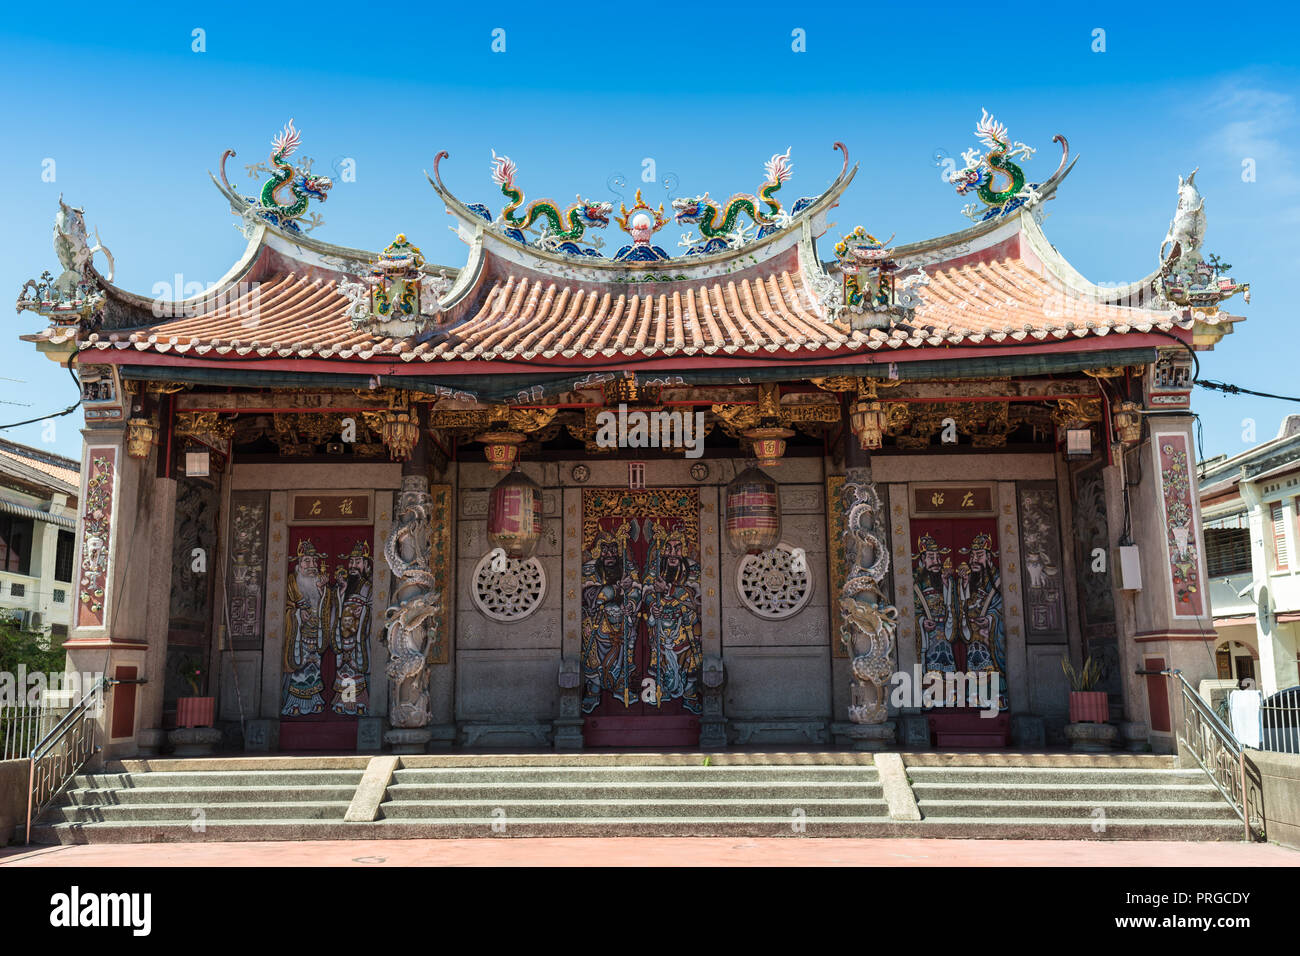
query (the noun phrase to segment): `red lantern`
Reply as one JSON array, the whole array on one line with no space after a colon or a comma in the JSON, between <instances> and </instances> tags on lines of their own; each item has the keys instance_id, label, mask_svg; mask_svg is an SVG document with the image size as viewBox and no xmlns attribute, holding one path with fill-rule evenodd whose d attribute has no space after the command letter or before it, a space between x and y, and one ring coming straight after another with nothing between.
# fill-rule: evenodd
<instances>
[{"instance_id":1,"label":"red lantern","mask_svg":"<svg viewBox=\"0 0 1300 956\"><path fill-rule=\"evenodd\" d=\"M725 490L725 529L731 550L755 554L771 549L781 540L781 515L778 483L757 467L751 466L731 481Z\"/></svg>"},{"instance_id":2,"label":"red lantern","mask_svg":"<svg viewBox=\"0 0 1300 956\"><path fill-rule=\"evenodd\" d=\"M525 559L532 556L542 533L542 491L540 486L516 468L493 488L489 502L487 535L490 548L503 548L510 558Z\"/></svg>"}]
</instances>

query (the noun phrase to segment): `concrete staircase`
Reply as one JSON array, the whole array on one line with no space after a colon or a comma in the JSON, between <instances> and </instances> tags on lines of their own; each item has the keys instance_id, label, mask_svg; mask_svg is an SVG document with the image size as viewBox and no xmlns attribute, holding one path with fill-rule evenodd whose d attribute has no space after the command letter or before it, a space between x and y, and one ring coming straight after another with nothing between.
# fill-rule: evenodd
<instances>
[{"instance_id":1,"label":"concrete staircase","mask_svg":"<svg viewBox=\"0 0 1300 956\"><path fill-rule=\"evenodd\" d=\"M1181 840L1186 841L1239 840L1245 835L1242 822L1202 771L1162 766L1094 767L1040 766L916 765L907 766L909 780L929 835L937 837L965 837L1051 839Z\"/></svg>"},{"instance_id":2,"label":"concrete staircase","mask_svg":"<svg viewBox=\"0 0 1300 956\"><path fill-rule=\"evenodd\" d=\"M36 843L93 843L283 840L605 836L813 836L1086 839L1240 840L1243 826L1202 772L1174 769L1172 758L1136 755L909 754L876 767L870 754L606 754L438 755L395 758L222 758L120 762L99 773L80 775L33 829Z\"/></svg>"}]
</instances>

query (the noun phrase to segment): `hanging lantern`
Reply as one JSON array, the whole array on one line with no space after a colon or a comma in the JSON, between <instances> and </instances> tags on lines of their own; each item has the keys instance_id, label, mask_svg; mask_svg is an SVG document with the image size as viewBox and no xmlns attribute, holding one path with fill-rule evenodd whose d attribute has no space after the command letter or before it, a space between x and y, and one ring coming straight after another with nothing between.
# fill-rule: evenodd
<instances>
[{"instance_id":1,"label":"hanging lantern","mask_svg":"<svg viewBox=\"0 0 1300 956\"><path fill-rule=\"evenodd\" d=\"M142 459L149 457L151 447L155 442L158 426L147 418L137 417L128 421L126 438L127 452L131 458Z\"/></svg>"},{"instance_id":2,"label":"hanging lantern","mask_svg":"<svg viewBox=\"0 0 1300 956\"><path fill-rule=\"evenodd\" d=\"M884 429L887 424L887 417L882 403L873 399L856 401L850 408L850 420L851 426L863 450L876 450L882 447Z\"/></svg>"},{"instance_id":3,"label":"hanging lantern","mask_svg":"<svg viewBox=\"0 0 1300 956\"><path fill-rule=\"evenodd\" d=\"M779 542L781 534L781 515L778 483L757 467L752 466L733 478L725 490L725 530L731 550L755 554L771 549Z\"/></svg>"},{"instance_id":4,"label":"hanging lantern","mask_svg":"<svg viewBox=\"0 0 1300 956\"><path fill-rule=\"evenodd\" d=\"M1141 415L1139 407L1135 402L1125 401L1119 405L1113 416L1115 430L1120 442L1127 444L1133 444L1140 440L1141 434Z\"/></svg>"},{"instance_id":5,"label":"hanging lantern","mask_svg":"<svg viewBox=\"0 0 1300 956\"><path fill-rule=\"evenodd\" d=\"M494 471L508 471L516 464L519 452L519 447L527 437L520 432L506 432L486 432L476 436L475 440L483 443L485 447L485 456Z\"/></svg>"},{"instance_id":6,"label":"hanging lantern","mask_svg":"<svg viewBox=\"0 0 1300 956\"><path fill-rule=\"evenodd\" d=\"M750 442L752 453L760 467L768 467L778 465L786 449L787 440L795 434L793 430L776 427L750 429L742 433L744 438Z\"/></svg>"},{"instance_id":7,"label":"hanging lantern","mask_svg":"<svg viewBox=\"0 0 1300 956\"><path fill-rule=\"evenodd\" d=\"M509 558L524 559L532 556L542 533L542 490L538 484L519 470L517 466L492 489L489 501L487 535L490 548L503 548Z\"/></svg>"},{"instance_id":8,"label":"hanging lantern","mask_svg":"<svg viewBox=\"0 0 1300 956\"><path fill-rule=\"evenodd\" d=\"M406 409L388 409L381 413L381 439L387 447L393 460L405 460L409 458L418 438L418 424L414 410Z\"/></svg>"}]
</instances>

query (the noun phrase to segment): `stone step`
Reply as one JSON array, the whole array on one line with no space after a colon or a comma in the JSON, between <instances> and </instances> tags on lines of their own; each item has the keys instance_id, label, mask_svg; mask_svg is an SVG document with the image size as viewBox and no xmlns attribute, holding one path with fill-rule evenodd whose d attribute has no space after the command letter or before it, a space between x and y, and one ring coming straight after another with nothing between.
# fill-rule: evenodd
<instances>
[{"instance_id":1,"label":"stone step","mask_svg":"<svg viewBox=\"0 0 1300 956\"><path fill-rule=\"evenodd\" d=\"M145 823L44 824L34 828L33 839L40 843L154 843L288 840L403 839L667 836L680 837L902 837L958 839L1005 839L1234 841L1242 839L1241 821L1172 821L1153 819L1112 820L1102 832L1093 831L1089 823L1073 819L1006 820L981 818L947 819L937 822L895 822L873 817L804 818L794 827L791 821L757 817L680 818L676 819L623 817L591 819L533 819L389 820L352 824L305 820L212 822L200 833L193 833L188 819Z\"/></svg>"},{"instance_id":2,"label":"stone step","mask_svg":"<svg viewBox=\"0 0 1300 956\"><path fill-rule=\"evenodd\" d=\"M724 798L757 800L833 798L882 799L882 787L878 780L818 782L749 780L713 782L674 781L662 782L613 781L596 784L564 781L544 782L461 784L395 784L388 787L387 800L403 802L424 802L480 798L519 799L580 800L593 797L651 799L701 799Z\"/></svg>"},{"instance_id":3,"label":"stone step","mask_svg":"<svg viewBox=\"0 0 1300 956\"><path fill-rule=\"evenodd\" d=\"M622 799L596 799L561 801L535 800L500 800L486 799L428 802L387 802L380 806L382 819L488 819L492 820L572 818L577 820L632 817L650 819L737 817L787 821L809 816L888 819L888 808L884 800L840 799L795 799L760 801L739 799L689 800L655 800L633 797Z\"/></svg>"},{"instance_id":4,"label":"stone step","mask_svg":"<svg viewBox=\"0 0 1300 956\"><path fill-rule=\"evenodd\" d=\"M81 774L75 776L70 786L77 789L130 788L155 787L173 789L212 787L279 787L356 785L362 777L364 770L273 770L239 771L214 770L210 771L165 771Z\"/></svg>"},{"instance_id":5,"label":"stone step","mask_svg":"<svg viewBox=\"0 0 1300 956\"><path fill-rule=\"evenodd\" d=\"M342 786L278 787L242 787L208 786L183 789L172 789L161 787L147 787L116 789L84 789L65 791L55 805L67 806L95 806L151 804L184 807L208 806L224 803L254 802L272 804L287 802L322 802L339 801L348 804L356 791L356 784Z\"/></svg>"},{"instance_id":6,"label":"stone step","mask_svg":"<svg viewBox=\"0 0 1300 956\"><path fill-rule=\"evenodd\" d=\"M1185 783L1171 784L1127 784L1089 783L1066 784L1046 783L972 783L914 782L912 788L917 800L974 800L1047 799L1085 803L1089 801L1155 803L1174 801L1194 801L1210 804L1225 803L1214 785Z\"/></svg>"},{"instance_id":7,"label":"stone step","mask_svg":"<svg viewBox=\"0 0 1300 956\"><path fill-rule=\"evenodd\" d=\"M186 827L191 829L201 821L205 824L214 821L304 819L342 821L349 805L349 801L268 802L215 804L208 806L181 806L170 804L129 804L90 806L53 806L43 818L53 823L136 822L184 819Z\"/></svg>"},{"instance_id":8,"label":"stone step","mask_svg":"<svg viewBox=\"0 0 1300 956\"><path fill-rule=\"evenodd\" d=\"M1234 811L1225 803L1217 805L1200 802L1103 802L1087 803L1065 800L1036 799L1032 800L922 800L917 801L924 820L960 818L1052 818L1099 822L1120 819L1239 820Z\"/></svg>"},{"instance_id":9,"label":"stone step","mask_svg":"<svg viewBox=\"0 0 1300 956\"><path fill-rule=\"evenodd\" d=\"M873 766L765 766L755 765L703 767L696 766L628 767L532 767L399 769L392 775L396 784L504 784L518 782L586 784L598 785L621 782L657 783L668 781L711 782L755 780L805 782L874 782L878 780L878 770Z\"/></svg>"},{"instance_id":10,"label":"stone step","mask_svg":"<svg viewBox=\"0 0 1300 956\"><path fill-rule=\"evenodd\" d=\"M1206 782L1209 778L1200 770L1156 769L1107 769L1000 767L923 767L905 766L905 772L914 784L940 782L952 784L998 784L1021 783L1050 784L1108 784L1122 786L1141 784L1159 785Z\"/></svg>"}]
</instances>

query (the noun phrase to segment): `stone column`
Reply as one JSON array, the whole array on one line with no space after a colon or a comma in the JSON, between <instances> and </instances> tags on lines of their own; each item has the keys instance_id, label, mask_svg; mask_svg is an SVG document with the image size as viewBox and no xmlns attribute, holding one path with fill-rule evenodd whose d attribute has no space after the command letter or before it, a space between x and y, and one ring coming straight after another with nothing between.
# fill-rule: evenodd
<instances>
[{"instance_id":1,"label":"stone column","mask_svg":"<svg viewBox=\"0 0 1300 956\"><path fill-rule=\"evenodd\" d=\"M430 669L429 656L433 643L428 632L437 609L436 583L429 566L432 501L427 474L427 438L421 430L417 444L403 466L402 483L394 511L392 527L384 548L384 556L397 581L386 616L386 642L388 649L389 717L392 728L384 736L394 753L423 753L432 738L429 698Z\"/></svg>"},{"instance_id":2,"label":"stone column","mask_svg":"<svg viewBox=\"0 0 1300 956\"><path fill-rule=\"evenodd\" d=\"M175 481L157 478L157 447L151 445L145 458L130 457L124 424L84 429L79 508L80 524L72 590L73 609L70 636L65 643L68 671L147 680L145 684L117 685L105 695L106 706L100 718L99 739L104 743L101 757L128 756L155 749L162 739L161 724L172 550L171 546Z\"/></svg>"},{"instance_id":3,"label":"stone column","mask_svg":"<svg viewBox=\"0 0 1300 956\"><path fill-rule=\"evenodd\" d=\"M827 507L841 507L844 511L845 580L839 596L841 619L839 638L850 653L851 688L847 722L834 723L833 732L837 737L848 738L856 750L883 750L894 746L895 722L887 719L889 683L895 670L895 639L899 610L887 602L880 586L889 570L885 506L871 477L870 460L850 430L845 433L846 480L842 488L840 502L827 502Z\"/></svg>"}]
</instances>

